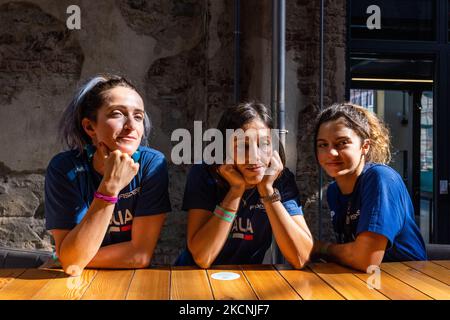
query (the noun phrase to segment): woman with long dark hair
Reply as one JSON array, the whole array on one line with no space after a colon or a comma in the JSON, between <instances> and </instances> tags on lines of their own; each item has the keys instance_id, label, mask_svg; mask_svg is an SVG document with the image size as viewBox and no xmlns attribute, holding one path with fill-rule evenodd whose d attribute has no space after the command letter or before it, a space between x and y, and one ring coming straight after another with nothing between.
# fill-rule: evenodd
<instances>
[{"instance_id":1,"label":"woman with long dark hair","mask_svg":"<svg viewBox=\"0 0 450 320\"><path fill-rule=\"evenodd\" d=\"M224 138L224 149L231 152L223 163L208 164L195 164L188 175L184 196L183 209L188 211L187 248L177 260L176 265L197 265L205 269L214 264L261 264L271 243L273 235L283 255L294 268L302 268L308 260L313 245L312 237L304 219L294 175L285 166L284 154L281 144L278 152L270 130L274 128L267 108L261 103L244 103L225 110L217 126L223 137L227 137L227 130L240 130L244 135L237 135L228 141Z\"/></svg>"}]
</instances>

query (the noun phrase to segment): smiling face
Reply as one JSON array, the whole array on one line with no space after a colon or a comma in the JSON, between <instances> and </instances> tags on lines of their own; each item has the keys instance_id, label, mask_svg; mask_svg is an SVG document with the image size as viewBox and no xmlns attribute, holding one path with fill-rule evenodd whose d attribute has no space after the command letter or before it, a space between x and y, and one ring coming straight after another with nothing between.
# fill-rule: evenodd
<instances>
[{"instance_id":1,"label":"smiling face","mask_svg":"<svg viewBox=\"0 0 450 320\"><path fill-rule=\"evenodd\" d=\"M353 130L346 125L342 117L336 120L326 122L320 125L316 142L316 150L319 163L329 176L338 179L358 172L364 165L365 161L363 155L367 154L370 147L368 139L362 141L361 137Z\"/></svg>"},{"instance_id":2,"label":"smiling face","mask_svg":"<svg viewBox=\"0 0 450 320\"><path fill-rule=\"evenodd\" d=\"M105 144L111 151L118 150L124 153L131 155L136 151L140 144L144 131L144 104L142 99L138 93L132 89L122 86L118 86L104 92L104 101L102 106L98 109L96 121L85 118L82 122L83 127L87 134L91 137L93 144L97 146L101 142Z\"/></svg>"},{"instance_id":3,"label":"smiling face","mask_svg":"<svg viewBox=\"0 0 450 320\"><path fill-rule=\"evenodd\" d=\"M243 126L242 130L245 132L245 138L243 137L237 138L237 144L234 145L235 163L236 167L243 177L248 185L257 185L264 177L265 172L270 163L272 155L272 144L270 130L261 120L253 120ZM246 161L239 161L240 158Z\"/></svg>"}]
</instances>

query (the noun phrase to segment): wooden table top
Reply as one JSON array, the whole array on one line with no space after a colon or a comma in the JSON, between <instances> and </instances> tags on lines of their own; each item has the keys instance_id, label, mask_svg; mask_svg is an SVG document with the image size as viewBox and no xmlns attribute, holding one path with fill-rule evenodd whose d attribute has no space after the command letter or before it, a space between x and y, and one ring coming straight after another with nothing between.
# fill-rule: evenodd
<instances>
[{"instance_id":1,"label":"wooden table top","mask_svg":"<svg viewBox=\"0 0 450 320\"><path fill-rule=\"evenodd\" d=\"M67 277L61 270L39 269L0 269L0 300L62 300L71 299L94 300L226 300L397 300L450 300L450 261L433 261L417 262L385 263L381 265L381 272L370 274L361 273L332 263L313 263L303 270L294 270L288 266L284 265L215 266L207 270L190 267L163 267L135 270L85 270L80 277ZM218 280L211 276L218 272L233 272L240 276L234 280Z\"/></svg>"}]
</instances>

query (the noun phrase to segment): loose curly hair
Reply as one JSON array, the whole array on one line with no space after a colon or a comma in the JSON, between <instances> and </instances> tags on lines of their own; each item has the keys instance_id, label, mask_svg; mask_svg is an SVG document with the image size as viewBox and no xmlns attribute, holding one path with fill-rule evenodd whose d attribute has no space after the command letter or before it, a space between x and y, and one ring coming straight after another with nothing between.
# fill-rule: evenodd
<instances>
[{"instance_id":1,"label":"loose curly hair","mask_svg":"<svg viewBox=\"0 0 450 320\"><path fill-rule=\"evenodd\" d=\"M365 158L367 162L372 162L376 163L387 164L391 161L390 140L390 136L389 131L384 122L373 113L365 108L361 106L350 103L337 103L321 111L317 118L316 123L314 137L314 148L317 159L317 146L316 142L320 126L325 122L334 121L338 119L342 119L347 127L355 131L362 141L369 138L370 144L370 148L368 153Z\"/></svg>"}]
</instances>

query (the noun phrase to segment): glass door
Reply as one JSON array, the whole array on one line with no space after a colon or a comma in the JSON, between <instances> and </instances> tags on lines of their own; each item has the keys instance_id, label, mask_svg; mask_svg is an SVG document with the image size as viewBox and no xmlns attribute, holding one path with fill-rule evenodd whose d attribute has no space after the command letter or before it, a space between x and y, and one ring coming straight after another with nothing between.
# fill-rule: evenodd
<instances>
[{"instance_id":1,"label":"glass door","mask_svg":"<svg viewBox=\"0 0 450 320\"><path fill-rule=\"evenodd\" d=\"M411 196L415 211L416 221L426 242L430 242L432 233L433 205L433 157L434 153L433 142L433 63L429 61L422 61L410 59L378 59L353 56L352 60L350 98L351 102L362 106L370 110L383 120L390 130L392 159L389 165L400 174ZM414 76L414 70L418 71Z\"/></svg>"}]
</instances>

